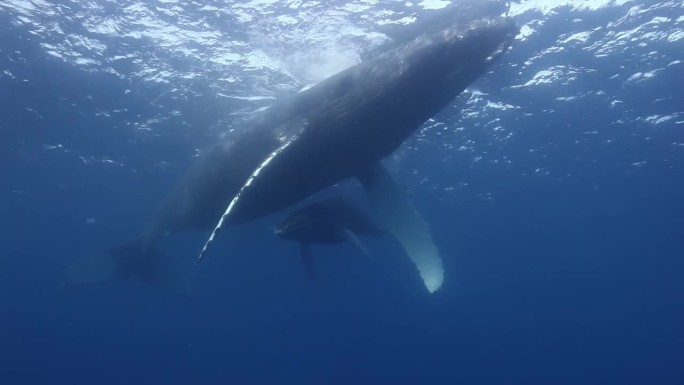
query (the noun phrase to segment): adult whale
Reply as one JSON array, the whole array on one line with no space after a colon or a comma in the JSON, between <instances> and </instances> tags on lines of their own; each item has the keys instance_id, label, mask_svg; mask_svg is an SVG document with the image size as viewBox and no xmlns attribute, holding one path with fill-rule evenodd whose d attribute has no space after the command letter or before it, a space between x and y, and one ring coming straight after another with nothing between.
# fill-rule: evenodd
<instances>
[{"instance_id":1,"label":"adult whale","mask_svg":"<svg viewBox=\"0 0 684 385\"><path fill-rule=\"evenodd\" d=\"M151 264L146 257L158 239L165 235L191 229L208 230L218 221L201 254L201 258L221 226L240 224L285 208L316 192L348 178L358 177L366 191L379 224L400 241L406 252L416 265L427 289L432 293L441 287L443 279L442 263L432 242L428 227L379 162L391 153L424 122L437 113L489 68L508 48L519 29L510 18L497 17L458 23L432 33L426 34L330 77L310 88L278 102L258 115L243 129L219 143L194 164L163 203L140 240L135 257L122 258L121 253L101 254L97 259L74 265L69 280L74 283L100 281L136 274L163 286L173 288L176 275L153 274L170 269L151 269L149 265L163 265L164 258L156 257ZM88 270L100 264L107 267L97 269L98 279L88 278ZM138 274L136 260L145 268L145 275ZM108 277L107 268L116 273Z\"/></svg>"}]
</instances>

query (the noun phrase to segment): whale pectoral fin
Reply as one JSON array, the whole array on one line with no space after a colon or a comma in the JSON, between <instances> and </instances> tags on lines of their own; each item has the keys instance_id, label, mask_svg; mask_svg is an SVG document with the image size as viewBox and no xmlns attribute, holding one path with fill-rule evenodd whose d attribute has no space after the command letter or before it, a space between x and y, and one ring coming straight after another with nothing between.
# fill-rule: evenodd
<instances>
[{"instance_id":1,"label":"whale pectoral fin","mask_svg":"<svg viewBox=\"0 0 684 385\"><path fill-rule=\"evenodd\" d=\"M206 253L209 247L213 242L217 234L221 229L226 219L228 219L236 206L240 203L242 196L249 192L252 186L259 177L260 173L269 166L269 164L288 148L298 138L298 134L293 136L273 152L255 169L236 195L233 198L225 210L223 214L199 253L196 263L199 264Z\"/></svg>"},{"instance_id":2,"label":"whale pectoral fin","mask_svg":"<svg viewBox=\"0 0 684 385\"><path fill-rule=\"evenodd\" d=\"M300 250L302 257L302 261L305 269L310 279L314 282L316 278L313 259L313 255L311 249L310 244L306 243L300 243Z\"/></svg>"},{"instance_id":3,"label":"whale pectoral fin","mask_svg":"<svg viewBox=\"0 0 684 385\"><path fill-rule=\"evenodd\" d=\"M91 285L109 282L135 275L143 280L153 284L173 293L189 296L189 284L170 259L164 257L151 249L145 249L140 240L134 240L103 253L83 259L77 261L67 268L64 286L74 286Z\"/></svg>"},{"instance_id":4,"label":"whale pectoral fin","mask_svg":"<svg viewBox=\"0 0 684 385\"><path fill-rule=\"evenodd\" d=\"M396 183L387 171L380 163L358 176L365 190L370 202L372 210L378 222L400 242L406 253L416 266L425 286L430 293L437 291L443 283L443 265L437 249L433 241L429 230L429 226L412 206L405 191Z\"/></svg>"},{"instance_id":5,"label":"whale pectoral fin","mask_svg":"<svg viewBox=\"0 0 684 385\"><path fill-rule=\"evenodd\" d=\"M365 248L356 234L348 229L344 229L343 234L346 240L355 246L363 252L371 261L375 261L375 259L371 253Z\"/></svg>"}]
</instances>

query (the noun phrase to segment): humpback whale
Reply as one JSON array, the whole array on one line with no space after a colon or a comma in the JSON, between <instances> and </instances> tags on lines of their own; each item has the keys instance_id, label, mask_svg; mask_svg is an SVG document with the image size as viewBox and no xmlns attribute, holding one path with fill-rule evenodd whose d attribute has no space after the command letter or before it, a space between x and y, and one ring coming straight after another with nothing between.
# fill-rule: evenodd
<instances>
[{"instance_id":1,"label":"humpback whale","mask_svg":"<svg viewBox=\"0 0 684 385\"><path fill-rule=\"evenodd\" d=\"M358 235L379 236L385 234L364 211L350 201L342 198L334 198L313 203L292 212L281 222L276 226L275 235L285 240L299 242L303 264L310 278L314 280L315 274L313 263L313 255L311 249L311 244L332 244L348 242L356 246L367 256L372 259L371 255L359 240Z\"/></svg>"},{"instance_id":2,"label":"humpback whale","mask_svg":"<svg viewBox=\"0 0 684 385\"><path fill-rule=\"evenodd\" d=\"M372 211L379 224L401 243L407 255L415 264L427 290L434 293L443 283L442 262L432 241L428 226L409 202L405 193L382 166L381 160L389 155L428 119L435 115L485 72L506 52L519 30L511 18L495 17L456 23L420 36L328 78L314 86L277 102L257 115L242 129L225 138L199 159L181 179L165 200L139 240L132 242L141 248L137 255L151 252L158 240L164 236L187 230L213 230L199 257L203 257L221 228L244 223L284 209L323 189L350 178L358 178L368 196ZM139 267L129 258L116 257L122 253L103 253L95 260L83 262L84 266L125 264L127 269L112 269L125 272L150 271L150 267ZM88 268L73 268L80 273L72 281L87 281ZM161 266L166 259L138 257L143 266L151 260ZM162 279L168 288L172 276ZM155 274L146 274L154 282L158 282ZM120 276L103 274L114 279Z\"/></svg>"}]
</instances>

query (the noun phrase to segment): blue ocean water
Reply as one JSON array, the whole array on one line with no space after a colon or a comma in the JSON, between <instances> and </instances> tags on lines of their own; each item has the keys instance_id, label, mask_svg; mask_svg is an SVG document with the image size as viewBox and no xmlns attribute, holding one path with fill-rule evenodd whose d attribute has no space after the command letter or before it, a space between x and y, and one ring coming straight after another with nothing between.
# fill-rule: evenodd
<instances>
[{"instance_id":1,"label":"blue ocean water","mask_svg":"<svg viewBox=\"0 0 684 385\"><path fill-rule=\"evenodd\" d=\"M317 384L378 383L551 384L684 384L684 221L684 92L684 5L676 1L525 1L511 4L509 14L523 27L512 48L490 71L425 126L386 162L429 224L445 265L445 285L433 295L426 292L413 266L396 243L387 239L363 240L378 260L372 265L349 244L316 248L319 281L308 281L296 245L275 239L272 228L282 213L227 231L202 266L192 265L206 233L183 234L160 243L162 250L180 263L194 285L193 299L181 299L133 279L88 287L61 288L65 268L73 261L136 237L181 174L223 133L237 129L255 110L360 60L366 53L388 44L382 26L441 5L437 2L407 3L366 1L319 3L263 1L197 4L166 0L111 2L0 1L0 384L284 383ZM351 182L335 189L364 203L359 187Z\"/></svg>"}]
</instances>

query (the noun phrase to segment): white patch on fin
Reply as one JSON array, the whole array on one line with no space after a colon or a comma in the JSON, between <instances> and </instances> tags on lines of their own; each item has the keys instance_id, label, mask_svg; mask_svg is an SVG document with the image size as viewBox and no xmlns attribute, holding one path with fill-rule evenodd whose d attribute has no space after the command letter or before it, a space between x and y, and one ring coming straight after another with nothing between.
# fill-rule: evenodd
<instances>
[{"instance_id":1,"label":"white patch on fin","mask_svg":"<svg viewBox=\"0 0 684 385\"><path fill-rule=\"evenodd\" d=\"M248 190L254 181L259 175L262 170L271 163L271 161L275 158L297 139L298 135L291 138L268 156L255 170L250 176L237 194L233 198L218 222L207 241L205 243L197 259L196 263L199 264L203 258L208 248L213 241L217 233L222 227L224 222L230 214L234 207L246 190Z\"/></svg>"},{"instance_id":2,"label":"white patch on fin","mask_svg":"<svg viewBox=\"0 0 684 385\"><path fill-rule=\"evenodd\" d=\"M432 294L441 287L444 277L442 261L431 237L428 224L424 221L420 215L412 206L405 192L379 163L371 169L368 173L359 177L368 196L373 211L378 222L400 242L406 253L416 266L427 290Z\"/></svg>"}]
</instances>

